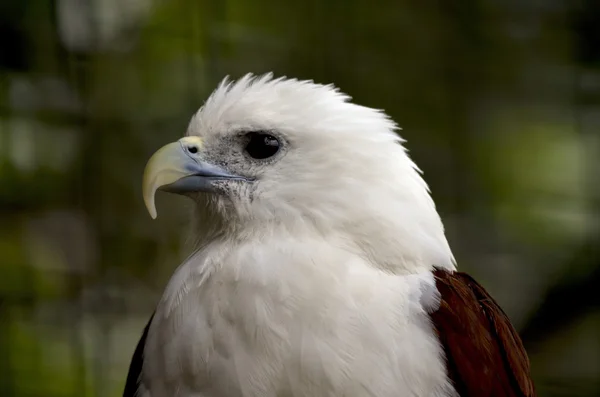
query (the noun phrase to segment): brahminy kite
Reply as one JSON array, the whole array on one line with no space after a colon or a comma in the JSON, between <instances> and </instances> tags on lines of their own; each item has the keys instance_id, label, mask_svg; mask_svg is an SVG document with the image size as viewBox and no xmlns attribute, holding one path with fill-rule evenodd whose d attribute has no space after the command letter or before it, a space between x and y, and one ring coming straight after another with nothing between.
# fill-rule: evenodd
<instances>
[{"instance_id":1,"label":"brahminy kite","mask_svg":"<svg viewBox=\"0 0 600 397\"><path fill-rule=\"evenodd\" d=\"M458 271L441 220L419 169L409 157L396 125L384 112L352 103L349 97L332 86L284 78L275 79L269 74L259 77L248 75L235 82L225 79L192 118L185 137L160 149L149 160L143 176L143 197L152 218L157 216L154 199L157 190L186 195L193 201L191 237L197 242L193 253L177 268L145 329L133 357L125 389L124 397L443 397L455 396L510 397L535 395L528 358L518 334L501 308L474 279Z\"/></svg>"}]
</instances>

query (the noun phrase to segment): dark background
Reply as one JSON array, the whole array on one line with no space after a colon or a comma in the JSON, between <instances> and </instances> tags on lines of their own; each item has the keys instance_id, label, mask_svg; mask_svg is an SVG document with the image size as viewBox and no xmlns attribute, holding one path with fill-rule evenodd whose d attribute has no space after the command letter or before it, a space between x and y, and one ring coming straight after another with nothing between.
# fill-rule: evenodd
<instances>
[{"instance_id":1,"label":"dark background","mask_svg":"<svg viewBox=\"0 0 600 397\"><path fill-rule=\"evenodd\" d=\"M600 0L382 0L297 0L0 0L0 396L119 396L133 348L170 274L184 256L185 198L158 195L162 216L152 223L141 201L141 175L146 159L162 144L182 136L191 115L224 76L268 72L337 85L363 105L384 109L402 126L407 145L431 187L461 270L470 272L499 300L521 333L529 353L540 396L600 396L600 210Z\"/></svg>"}]
</instances>

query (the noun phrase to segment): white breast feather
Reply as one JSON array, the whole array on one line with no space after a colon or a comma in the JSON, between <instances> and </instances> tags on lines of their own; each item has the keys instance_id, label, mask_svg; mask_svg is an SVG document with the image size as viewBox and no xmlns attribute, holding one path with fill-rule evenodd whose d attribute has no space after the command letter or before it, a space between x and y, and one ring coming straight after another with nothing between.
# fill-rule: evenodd
<instances>
[{"instance_id":1,"label":"white breast feather","mask_svg":"<svg viewBox=\"0 0 600 397\"><path fill-rule=\"evenodd\" d=\"M411 275L389 275L370 266L360 258L338 248L340 242L279 239L258 244L246 243L232 250L227 242L214 243L182 265L171 280L151 326L146 346L143 382L149 390L143 397L276 397L363 396L384 397L423 396L443 397L456 395L449 383L443 362L443 353L427 315L439 302L432 274L428 271Z\"/></svg>"}]
</instances>

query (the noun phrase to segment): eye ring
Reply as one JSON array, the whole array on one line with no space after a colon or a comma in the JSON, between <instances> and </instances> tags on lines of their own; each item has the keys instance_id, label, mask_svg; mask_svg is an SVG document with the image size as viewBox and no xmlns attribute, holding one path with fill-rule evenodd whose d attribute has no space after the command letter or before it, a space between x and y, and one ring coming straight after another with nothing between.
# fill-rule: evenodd
<instances>
[{"instance_id":1,"label":"eye ring","mask_svg":"<svg viewBox=\"0 0 600 397\"><path fill-rule=\"evenodd\" d=\"M281 145L280 141L274 136L266 132L258 131L256 132L251 132L245 135L248 139L245 150L248 155L254 159L261 160L267 159L273 156L279 152Z\"/></svg>"}]
</instances>

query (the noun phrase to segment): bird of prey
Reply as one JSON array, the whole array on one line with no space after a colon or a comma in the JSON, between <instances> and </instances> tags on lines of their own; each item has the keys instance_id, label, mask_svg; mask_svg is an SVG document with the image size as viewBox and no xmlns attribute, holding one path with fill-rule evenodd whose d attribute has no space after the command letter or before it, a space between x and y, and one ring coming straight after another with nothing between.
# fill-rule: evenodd
<instances>
[{"instance_id":1,"label":"bird of prey","mask_svg":"<svg viewBox=\"0 0 600 397\"><path fill-rule=\"evenodd\" d=\"M384 112L352 103L350 97L332 86L266 75L247 75L237 81L224 80L192 118L185 137L160 149L150 158L144 172L143 197L152 218L157 216L154 199L157 190L186 195L193 201L192 236L197 243L192 254L177 268L143 333L132 360L124 393L125 397L427 397L473 396L492 397L535 396L529 362L520 338L502 309L474 279L458 271L441 220L419 169L409 157L394 123Z\"/></svg>"}]
</instances>

